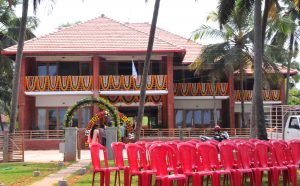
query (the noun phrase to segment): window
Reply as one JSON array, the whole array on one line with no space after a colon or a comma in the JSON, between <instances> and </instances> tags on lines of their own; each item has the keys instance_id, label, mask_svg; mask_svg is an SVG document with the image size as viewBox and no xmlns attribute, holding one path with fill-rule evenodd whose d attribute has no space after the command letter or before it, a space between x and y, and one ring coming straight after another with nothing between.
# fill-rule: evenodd
<instances>
[{"instance_id":1,"label":"window","mask_svg":"<svg viewBox=\"0 0 300 186\"><path fill-rule=\"evenodd\" d=\"M38 114L37 118L38 116L37 120L38 124L37 127L38 125L38 130L46 130L46 109L38 109L37 116Z\"/></svg>"},{"instance_id":2,"label":"window","mask_svg":"<svg viewBox=\"0 0 300 186\"><path fill-rule=\"evenodd\" d=\"M209 128L213 127L214 123L213 118L213 110L209 109L209 110L198 109L200 110L175 110L175 121L176 127L198 128ZM220 121L220 113L221 113L219 109L217 109L216 112L217 117L217 121Z\"/></svg>"},{"instance_id":3,"label":"window","mask_svg":"<svg viewBox=\"0 0 300 186\"><path fill-rule=\"evenodd\" d=\"M194 113L194 121L193 119L194 123L194 127L197 128L201 127L202 119L202 114L201 110L195 110Z\"/></svg>"},{"instance_id":4,"label":"window","mask_svg":"<svg viewBox=\"0 0 300 186\"><path fill-rule=\"evenodd\" d=\"M298 129L299 129L299 125L298 121L296 117L291 117L289 124L289 128Z\"/></svg>"},{"instance_id":5,"label":"window","mask_svg":"<svg viewBox=\"0 0 300 186\"><path fill-rule=\"evenodd\" d=\"M92 70L91 65L90 63L80 63L81 66L80 71L81 69L80 75L85 76L91 75L92 74Z\"/></svg>"},{"instance_id":6,"label":"window","mask_svg":"<svg viewBox=\"0 0 300 186\"><path fill-rule=\"evenodd\" d=\"M183 123L183 110L175 110L175 122L177 127L182 127Z\"/></svg>"},{"instance_id":7,"label":"window","mask_svg":"<svg viewBox=\"0 0 300 186\"><path fill-rule=\"evenodd\" d=\"M192 124L193 120L192 122L193 115L193 111L191 110L187 110L186 113L186 126L187 128L191 128L192 126Z\"/></svg>"},{"instance_id":8,"label":"window","mask_svg":"<svg viewBox=\"0 0 300 186\"><path fill-rule=\"evenodd\" d=\"M65 117L66 111L68 109L64 108L60 108L59 111L59 130L65 129L64 128L64 123L63 125L64 119L64 115Z\"/></svg>"},{"instance_id":9,"label":"window","mask_svg":"<svg viewBox=\"0 0 300 186\"><path fill-rule=\"evenodd\" d=\"M56 76L57 74L57 63L38 63L37 66L38 76Z\"/></svg>"},{"instance_id":10,"label":"window","mask_svg":"<svg viewBox=\"0 0 300 186\"><path fill-rule=\"evenodd\" d=\"M89 121L91 117L91 111L89 107L84 107L86 108L82 108L81 111L81 126L79 127L83 128L86 128L86 126Z\"/></svg>"},{"instance_id":11,"label":"window","mask_svg":"<svg viewBox=\"0 0 300 186\"><path fill-rule=\"evenodd\" d=\"M79 63L77 62L60 62L59 65L59 75L62 76L67 76L69 75L74 76L78 76L79 74Z\"/></svg>"},{"instance_id":12,"label":"window","mask_svg":"<svg viewBox=\"0 0 300 186\"><path fill-rule=\"evenodd\" d=\"M57 128L57 120L56 109L49 109L48 112L48 129L51 130L56 130Z\"/></svg>"}]
</instances>

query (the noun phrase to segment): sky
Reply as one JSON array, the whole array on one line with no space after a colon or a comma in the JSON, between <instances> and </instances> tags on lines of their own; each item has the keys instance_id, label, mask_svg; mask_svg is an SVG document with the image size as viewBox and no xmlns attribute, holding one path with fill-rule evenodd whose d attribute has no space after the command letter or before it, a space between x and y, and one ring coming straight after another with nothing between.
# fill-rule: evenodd
<instances>
[{"instance_id":1,"label":"sky","mask_svg":"<svg viewBox=\"0 0 300 186\"><path fill-rule=\"evenodd\" d=\"M38 27L35 31L36 36L41 36L56 31L60 25L68 23L74 23L78 21L86 21L101 16L102 13L107 17L111 18L124 23L126 22L135 23L147 22L151 23L155 0L148 0L147 4L144 0L41 0L42 2L39 6L36 15L39 19L40 23ZM202 24L209 24L216 27L219 26L216 24L212 25L211 23L207 23L206 20L208 14L216 9L219 0L161 0L157 24L157 26L161 28L189 39L192 35L192 32L198 28ZM209 39L205 39L198 42L201 44L206 44L215 43L217 40ZM16 7L17 15L21 17L22 6ZM33 15L33 8L30 5L29 9L28 15ZM296 88L300 89L300 83L298 83ZM32 0L30 0L30 4L32 4ZM48 3L54 1L56 3Z\"/></svg>"},{"instance_id":2,"label":"sky","mask_svg":"<svg viewBox=\"0 0 300 186\"><path fill-rule=\"evenodd\" d=\"M41 4L38 8L36 16L40 19L40 24L35 33L38 36L44 35L55 31L61 24L72 23L79 21L84 21L98 17L102 14L108 17L124 23L127 22L146 22L151 23L155 0L148 0L147 4L144 0L55 0L55 4L48 2L52 0L42 0ZM191 37L192 32L198 28L201 24L205 24L208 13L216 9L218 0L161 0L157 25L159 27L187 38ZM21 17L21 5L17 9L17 15ZM32 5L29 9L29 15L33 15ZM201 44L207 44L208 41L201 41ZM31 0L30 5L32 4L32 0Z\"/></svg>"}]
</instances>

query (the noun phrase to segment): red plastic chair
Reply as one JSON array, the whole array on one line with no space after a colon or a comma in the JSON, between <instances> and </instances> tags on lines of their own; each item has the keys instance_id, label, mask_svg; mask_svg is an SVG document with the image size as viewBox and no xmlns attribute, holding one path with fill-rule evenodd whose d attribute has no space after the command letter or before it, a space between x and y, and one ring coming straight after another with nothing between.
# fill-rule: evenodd
<instances>
[{"instance_id":1,"label":"red plastic chair","mask_svg":"<svg viewBox=\"0 0 300 186\"><path fill-rule=\"evenodd\" d=\"M124 162L123 151L125 148L125 144L121 142L113 142L111 145L114 156L115 166L119 168L119 170L123 170L124 172L124 186L128 186L129 184L129 166L125 166Z\"/></svg>"},{"instance_id":2,"label":"red plastic chair","mask_svg":"<svg viewBox=\"0 0 300 186\"><path fill-rule=\"evenodd\" d=\"M281 141L276 140L272 141L271 140L272 147L273 167L274 167L272 171L273 176L274 186L278 186L279 184L279 176L281 172L283 176L283 184L286 185L288 181L288 176L294 175L293 170L288 168L289 161L287 158L287 153L288 149L287 144Z\"/></svg>"},{"instance_id":3,"label":"red plastic chair","mask_svg":"<svg viewBox=\"0 0 300 186\"><path fill-rule=\"evenodd\" d=\"M155 172L154 170L149 170L148 167L150 166L148 166L146 161L142 160L144 158L140 158L143 157L145 155L145 151L144 150L140 145L131 143L132 144L126 144L125 146L127 153L128 158L128 162L130 169L129 178L130 176L130 186L132 181L132 176L138 176L138 185L141 186L147 186L151 185L151 179Z\"/></svg>"},{"instance_id":4,"label":"red plastic chair","mask_svg":"<svg viewBox=\"0 0 300 186\"><path fill-rule=\"evenodd\" d=\"M223 170L221 166L220 165L218 150L216 145L215 144L205 143L200 143L198 144L197 145L197 150L199 158L198 159L197 157L198 163L198 170L200 177L200 181L202 184L202 180L201 176L208 176L212 177L212 185L215 186L219 186L220 184L220 175L224 175L224 184L225 182L225 177L228 176L230 177L230 182L232 186L234 183L233 176L234 178L233 172L227 169ZM201 165L200 163L199 159L200 157L201 161Z\"/></svg>"},{"instance_id":5,"label":"red plastic chair","mask_svg":"<svg viewBox=\"0 0 300 186\"><path fill-rule=\"evenodd\" d=\"M235 186L239 186L242 185L241 178L241 174L249 174L249 170L245 169L246 170L239 168L238 163L238 162L235 157L236 157L236 153L235 155L236 149L236 145L228 140L220 143L218 145L219 148L221 161L224 168L224 170L226 170L230 171L233 178L232 179L234 183Z\"/></svg>"},{"instance_id":6,"label":"red plastic chair","mask_svg":"<svg viewBox=\"0 0 300 186\"><path fill-rule=\"evenodd\" d=\"M297 183L297 170L299 168L300 152L300 140L296 140L296 139L288 142L288 144L290 155L291 162L288 166L290 170L291 176L290 178L294 184ZM295 168L296 170L294 170Z\"/></svg>"},{"instance_id":7,"label":"red plastic chair","mask_svg":"<svg viewBox=\"0 0 300 186\"><path fill-rule=\"evenodd\" d=\"M180 155L179 150L177 146L178 144L170 141L168 142L166 142L164 143L172 147L174 152L174 156L175 155L177 160L176 164L178 171L179 172L181 173L182 172L181 163Z\"/></svg>"},{"instance_id":8,"label":"red plastic chair","mask_svg":"<svg viewBox=\"0 0 300 186\"><path fill-rule=\"evenodd\" d=\"M199 185L200 183L200 179L197 177L199 177L196 171L197 159L197 150L195 146L191 144L187 143L182 143L178 144L179 155L182 157L186 157L181 159L182 169L182 173L186 175L188 180L191 176L192 180L193 186Z\"/></svg>"},{"instance_id":9,"label":"red plastic chair","mask_svg":"<svg viewBox=\"0 0 300 186\"><path fill-rule=\"evenodd\" d=\"M173 148L168 145L160 143L160 144L152 144L149 151L150 153L151 164L154 163L156 168L156 182L157 186L160 182L163 186L165 185L168 186L170 185L172 181L178 181L178 185L182 185L185 183L186 186L188 186L188 182L187 177L183 174L178 174L176 163L177 162L176 157L174 154ZM172 169L173 167L174 174L169 174L168 165L173 165Z\"/></svg>"},{"instance_id":10,"label":"red plastic chair","mask_svg":"<svg viewBox=\"0 0 300 186\"><path fill-rule=\"evenodd\" d=\"M248 175L250 178L250 185L253 185L254 181L254 172L253 174L254 169L251 168L253 168L253 164L255 164L254 151L254 145L250 144L246 142L241 142L237 144L237 149L238 169L241 169L243 174L244 175ZM239 184L238 182L237 185Z\"/></svg>"},{"instance_id":11,"label":"red plastic chair","mask_svg":"<svg viewBox=\"0 0 300 186\"><path fill-rule=\"evenodd\" d=\"M290 140L288 143L288 144L290 151L291 159L291 163L295 164L293 165L298 165L299 167L300 153L300 140L296 140L297 139L293 140Z\"/></svg>"},{"instance_id":12,"label":"red plastic chair","mask_svg":"<svg viewBox=\"0 0 300 186\"><path fill-rule=\"evenodd\" d=\"M106 148L100 144L96 143L91 143L90 146L91 157L93 166L93 172L92 185L94 185L94 182L95 174L99 172L100 174L100 185L103 186L105 182L105 186L109 186L110 184L110 172L115 171L117 172L119 184L120 186L120 173L119 168L115 167L109 167L108 162L106 150ZM100 150L104 151L103 152L104 158L104 163L105 167L101 167L100 154ZM115 186L116 184L116 179L115 181Z\"/></svg>"},{"instance_id":13,"label":"red plastic chair","mask_svg":"<svg viewBox=\"0 0 300 186\"><path fill-rule=\"evenodd\" d=\"M271 167L272 163L271 164L269 160L272 158L271 151L271 147L272 147L268 142L264 141L258 141L256 142L255 143L255 158L256 160L254 164L254 170L255 180L256 186L261 186L262 184L262 176L264 172L267 172L268 174L268 185L271 186L272 184L272 170L275 168Z\"/></svg>"}]
</instances>

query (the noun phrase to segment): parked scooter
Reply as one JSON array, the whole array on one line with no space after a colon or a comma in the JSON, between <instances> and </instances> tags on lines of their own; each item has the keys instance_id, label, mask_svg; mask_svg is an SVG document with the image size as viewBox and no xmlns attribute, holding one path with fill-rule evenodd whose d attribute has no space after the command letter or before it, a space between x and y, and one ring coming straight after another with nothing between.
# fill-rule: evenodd
<instances>
[{"instance_id":1,"label":"parked scooter","mask_svg":"<svg viewBox=\"0 0 300 186\"><path fill-rule=\"evenodd\" d=\"M200 140L204 142L208 140L216 140L220 142L224 140L230 139L229 138L229 134L225 131L221 132L221 130L220 126L216 125L214 129L215 135L212 137L204 136L202 135L200 136Z\"/></svg>"}]
</instances>

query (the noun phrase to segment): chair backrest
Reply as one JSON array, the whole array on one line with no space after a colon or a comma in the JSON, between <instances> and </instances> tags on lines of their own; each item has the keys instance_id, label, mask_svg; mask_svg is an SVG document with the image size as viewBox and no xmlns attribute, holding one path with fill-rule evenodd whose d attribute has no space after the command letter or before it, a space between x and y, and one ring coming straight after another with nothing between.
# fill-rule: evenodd
<instances>
[{"instance_id":1,"label":"chair backrest","mask_svg":"<svg viewBox=\"0 0 300 186\"><path fill-rule=\"evenodd\" d=\"M149 158L148 151L146 147L147 143L147 142L140 141L135 143L135 144L139 145L142 150L139 151L140 155L139 153L140 159L140 164L145 168L143 169L147 169L149 164L148 162Z\"/></svg>"},{"instance_id":2,"label":"chair backrest","mask_svg":"<svg viewBox=\"0 0 300 186\"><path fill-rule=\"evenodd\" d=\"M141 159L141 155L142 157L144 153L145 155L144 149L140 146L138 144L130 143L131 144L126 144L125 147L127 152L128 162L129 166L131 171L139 171L141 167L142 168L147 169L147 165L143 164L146 163L142 160Z\"/></svg>"},{"instance_id":3,"label":"chair backrest","mask_svg":"<svg viewBox=\"0 0 300 186\"><path fill-rule=\"evenodd\" d=\"M255 167L263 167L261 168L269 167L269 162L270 158L272 161L272 154L271 156L272 150L272 148L271 144L265 141L259 141L255 142L255 156L257 161L256 162Z\"/></svg>"},{"instance_id":4,"label":"chair backrest","mask_svg":"<svg viewBox=\"0 0 300 186\"><path fill-rule=\"evenodd\" d=\"M156 175L160 176L164 176L168 175L168 169L169 165L172 165L173 166L174 174L178 174L176 165L175 167L177 161L176 158L173 148L166 144L160 143L159 144L155 144L151 145L150 150L149 148L151 163L152 165L153 163L156 171Z\"/></svg>"},{"instance_id":5,"label":"chair backrest","mask_svg":"<svg viewBox=\"0 0 300 186\"><path fill-rule=\"evenodd\" d=\"M251 168L252 162L254 162L256 160L254 150L254 146L246 142L240 142L238 143L237 144L237 155L238 167L241 168L247 169Z\"/></svg>"},{"instance_id":6,"label":"chair backrest","mask_svg":"<svg viewBox=\"0 0 300 186\"><path fill-rule=\"evenodd\" d=\"M113 142L111 145L113 153L114 153L115 166L118 167L124 167L124 162L123 151L125 148L125 144L121 142Z\"/></svg>"},{"instance_id":7,"label":"chair backrest","mask_svg":"<svg viewBox=\"0 0 300 186\"><path fill-rule=\"evenodd\" d=\"M216 140L208 140L205 142L216 146L220 143L220 142Z\"/></svg>"},{"instance_id":8,"label":"chair backrest","mask_svg":"<svg viewBox=\"0 0 300 186\"><path fill-rule=\"evenodd\" d=\"M236 146L231 142L230 142L225 141L218 144L219 151L222 164L225 170L228 169L232 169L234 168L237 161L236 161L234 152L236 151Z\"/></svg>"},{"instance_id":9,"label":"chair backrest","mask_svg":"<svg viewBox=\"0 0 300 186\"><path fill-rule=\"evenodd\" d=\"M286 151L288 151L288 148L285 142L284 144L282 141L278 141L279 140L275 141L271 141L272 147L272 151L273 157L275 161L275 164L278 166L286 166L284 165L288 164L287 156L285 155L287 155Z\"/></svg>"},{"instance_id":10,"label":"chair backrest","mask_svg":"<svg viewBox=\"0 0 300 186\"><path fill-rule=\"evenodd\" d=\"M101 168L100 151L101 150L103 151L104 159L104 163L105 167L109 167L108 162L106 150L106 148L100 144L96 143L92 143L90 146L91 157L94 171L95 169L99 169Z\"/></svg>"},{"instance_id":11,"label":"chair backrest","mask_svg":"<svg viewBox=\"0 0 300 186\"><path fill-rule=\"evenodd\" d=\"M297 165L299 164L300 156L300 140L294 139L295 140L290 140L288 143L289 148L290 152L291 160L293 164Z\"/></svg>"},{"instance_id":12,"label":"chair backrest","mask_svg":"<svg viewBox=\"0 0 300 186\"><path fill-rule=\"evenodd\" d=\"M197 152L199 157L197 157L198 167L198 171L207 171L218 170L220 169L218 155L218 150L216 145L215 144L205 143L200 143L198 144L197 145ZM200 160L198 159L201 159L201 163L200 165Z\"/></svg>"},{"instance_id":13,"label":"chair backrest","mask_svg":"<svg viewBox=\"0 0 300 186\"><path fill-rule=\"evenodd\" d=\"M176 161L177 164L175 165L180 165L181 162L179 150L177 145L178 144L170 141L168 142L166 142L164 143L170 146L171 146L171 149L172 147L175 154L174 155L176 156L177 162Z\"/></svg>"},{"instance_id":14,"label":"chair backrest","mask_svg":"<svg viewBox=\"0 0 300 186\"><path fill-rule=\"evenodd\" d=\"M197 165L196 159L197 155L197 151L195 146L191 144L187 143L180 143L179 145L178 143L179 157L185 157L181 159L181 161L183 172L193 172L193 168Z\"/></svg>"}]
</instances>

